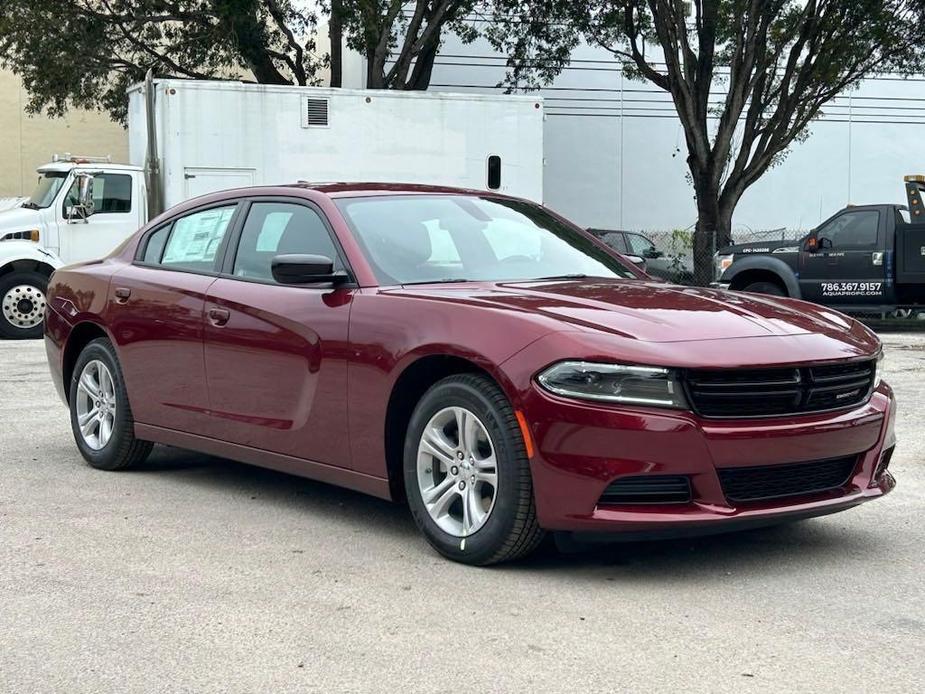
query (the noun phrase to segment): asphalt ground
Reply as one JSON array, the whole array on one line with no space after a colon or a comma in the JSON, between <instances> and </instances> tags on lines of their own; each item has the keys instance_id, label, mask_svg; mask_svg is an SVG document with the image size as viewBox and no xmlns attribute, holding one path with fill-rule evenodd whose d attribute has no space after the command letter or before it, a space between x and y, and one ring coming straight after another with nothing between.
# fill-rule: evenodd
<instances>
[{"instance_id":1,"label":"asphalt ground","mask_svg":"<svg viewBox=\"0 0 925 694\"><path fill-rule=\"evenodd\" d=\"M72 442L66 411L50 383L41 342L0 342L0 692L523 692L719 692L914 692L925 683L925 334L886 334L886 376L899 397L898 446L892 465L899 487L886 498L837 515L769 529L701 539L614 545L572 555L548 550L525 562L487 569L467 568L438 558L419 536L405 508L349 491L190 452L159 447L141 470L118 473L98 472L85 465Z\"/></svg>"}]
</instances>

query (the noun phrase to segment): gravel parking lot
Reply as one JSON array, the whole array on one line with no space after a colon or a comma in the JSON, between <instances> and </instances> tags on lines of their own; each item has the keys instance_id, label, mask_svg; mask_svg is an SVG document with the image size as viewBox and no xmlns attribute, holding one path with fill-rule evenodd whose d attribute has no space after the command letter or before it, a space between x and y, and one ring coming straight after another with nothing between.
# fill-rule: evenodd
<instances>
[{"instance_id":1,"label":"gravel parking lot","mask_svg":"<svg viewBox=\"0 0 925 694\"><path fill-rule=\"evenodd\" d=\"M612 546L586 553L563 555L548 551L522 564L475 570L442 560L425 545L404 508L338 488L175 449L158 448L142 470L119 473L98 472L85 465L73 444L65 410L49 381L42 342L0 343L0 692L43 692L522 691L919 691L925 674L925 421L925 335L888 334L887 376L900 400L897 453L891 465L900 485L888 498L845 513L772 529L706 539Z\"/></svg>"}]
</instances>

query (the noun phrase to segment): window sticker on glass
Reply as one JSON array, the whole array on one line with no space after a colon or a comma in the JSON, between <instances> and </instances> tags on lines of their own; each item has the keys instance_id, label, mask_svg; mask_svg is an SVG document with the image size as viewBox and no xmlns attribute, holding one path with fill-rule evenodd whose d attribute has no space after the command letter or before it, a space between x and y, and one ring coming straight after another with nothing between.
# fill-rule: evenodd
<instances>
[{"instance_id":1,"label":"window sticker on glass","mask_svg":"<svg viewBox=\"0 0 925 694\"><path fill-rule=\"evenodd\" d=\"M208 210L194 214L176 221L162 261L163 264L208 263L213 261L226 229L234 211L234 206Z\"/></svg>"}]
</instances>

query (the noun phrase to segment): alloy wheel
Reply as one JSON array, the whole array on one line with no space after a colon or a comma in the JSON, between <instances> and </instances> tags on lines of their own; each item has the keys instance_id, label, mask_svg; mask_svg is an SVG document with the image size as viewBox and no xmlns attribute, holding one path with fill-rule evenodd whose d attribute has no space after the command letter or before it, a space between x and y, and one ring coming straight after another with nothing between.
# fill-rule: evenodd
<instances>
[{"instance_id":1,"label":"alloy wheel","mask_svg":"<svg viewBox=\"0 0 925 694\"><path fill-rule=\"evenodd\" d=\"M488 521L498 495L498 473L495 448L485 426L474 413L462 407L447 407L434 414L424 428L419 442L417 458L417 478L422 500L432 520L445 532L456 537L467 537L478 531Z\"/></svg>"},{"instance_id":2,"label":"alloy wheel","mask_svg":"<svg viewBox=\"0 0 925 694\"><path fill-rule=\"evenodd\" d=\"M117 408L117 404L112 374L107 366L100 360L92 360L85 365L79 377L77 388L76 408L77 422L81 436L86 445L93 450L99 450L105 447L112 436Z\"/></svg>"}]
</instances>

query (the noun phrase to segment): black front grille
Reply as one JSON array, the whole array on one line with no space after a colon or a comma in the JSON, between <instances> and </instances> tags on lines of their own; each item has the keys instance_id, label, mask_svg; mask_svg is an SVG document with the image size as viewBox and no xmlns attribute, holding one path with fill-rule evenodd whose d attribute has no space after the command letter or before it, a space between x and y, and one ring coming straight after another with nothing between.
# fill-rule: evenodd
<instances>
[{"instance_id":1,"label":"black front grille","mask_svg":"<svg viewBox=\"0 0 925 694\"><path fill-rule=\"evenodd\" d=\"M818 493L842 487L848 482L855 468L857 456L783 465L728 468L721 468L717 470L724 493L727 499L734 502L753 501Z\"/></svg>"},{"instance_id":2,"label":"black front grille","mask_svg":"<svg viewBox=\"0 0 925 694\"><path fill-rule=\"evenodd\" d=\"M688 503L691 499L691 490L688 476L677 475L649 475L641 476L624 477L615 481L608 486L601 498L600 503L611 504L633 504Z\"/></svg>"},{"instance_id":3,"label":"black front grille","mask_svg":"<svg viewBox=\"0 0 925 694\"><path fill-rule=\"evenodd\" d=\"M685 374L686 389L693 409L703 417L761 417L816 412L855 406L867 400L872 391L876 367L874 360L797 368L699 370L688 370Z\"/></svg>"}]
</instances>

